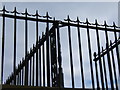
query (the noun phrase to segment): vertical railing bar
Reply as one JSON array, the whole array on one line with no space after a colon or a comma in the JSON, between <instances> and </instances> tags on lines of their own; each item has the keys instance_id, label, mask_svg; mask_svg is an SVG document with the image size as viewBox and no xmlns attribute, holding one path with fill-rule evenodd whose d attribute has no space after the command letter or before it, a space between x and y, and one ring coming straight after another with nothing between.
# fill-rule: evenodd
<instances>
[{"instance_id":1,"label":"vertical railing bar","mask_svg":"<svg viewBox=\"0 0 120 90\"><path fill-rule=\"evenodd\" d=\"M55 74L56 79L55 77L57 86L58 88L58 78L57 80L58 77L57 76L58 72L57 68L58 70L57 66L58 68L57 61L57 55L56 51L57 53L56 46L56 27L54 33L55 37L54 35L55 41L54 42L55 48L54 46L55 50L55 59L56 57L55 63L55 67L56 67L55 71L56 75ZM56 23L55 22L55 24L56 24Z\"/></svg>"},{"instance_id":2,"label":"vertical railing bar","mask_svg":"<svg viewBox=\"0 0 120 90\"><path fill-rule=\"evenodd\" d=\"M20 86L20 81L21 79L20 80L21 76L20 78L21 74L20 76L21 73L19 71L19 84Z\"/></svg>"},{"instance_id":3,"label":"vertical railing bar","mask_svg":"<svg viewBox=\"0 0 120 90\"><path fill-rule=\"evenodd\" d=\"M106 67L105 62L105 57L103 55L102 59L103 57L103 61L104 73L105 79L106 89L108 90L108 86L107 79ZM103 51L103 46L102 48L102 53Z\"/></svg>"},{"instance_id":4,"label":"vertical railing bar","mask_svg":"<svg viewBox=\"0 0 120 90\"><path fill-rule=\"evenodd\" d=\"M22 85L24 85L24 68L23 66L22 73ZM22 59L22 61L23 61L23 60Z\"/></svg>"},{"instance_id":5,"label":"vertical railing bar","mask_svg":"<svg viewBox=\"0 0 120 90\"><path fill-rule=\"evenodd\" d=\"M15 15L14 20L14 55L13 64L14 62L13 66L14 78L14 85L16 85L16 78L15 80L16 76L16 70L15 72L16 68L16 26L17 28L16 23L17 25L16 18L16 11L17 13L16 8L15 6L14 13L14 17Z\"/></svg>"},{"instance_id":6,"label":"vertical railing bar","mask_svg":"<svg viewBox=\"0 0 120 90\"><path fill-rule=\"evenodd\" d=\"M87 36L88 44L89 54L90 64L91 76L92 81L94 81L93 69L92 60L91 45L90 38L90 37L88 25L89 24L88 19L86 19L87 27ZM92 82L93 90L94 88L94 84Z\"/></svg>"},{"instance_id":7,"label":"vertical railing bar","mask_svg":"<svg viewBox=\"0 0 120 90\"><path fill-rule=\"evenodd\" d=\"M70 26L71 25L68 25L68 38L69 44L69 48L70 54L69 52L70 56L70 60L71 68L71 72L72 84L72 88L74 88L75 87L74 82L74 74L73 67L73 63L72 50L71 39ZM68 24L70 23L70 19L68 15Z\"/></svg>"},{"instance_id":8,"label":"vertical railing bar","mask_svg":"<svg viewBox=\"0 0 120 90\"><path fill-rule=\"evenodd\" d=\"M32 71L31 73L32 62L32 58L30 58L30 78L29 76L30 82L30 87L31 85L31 77ZM32 50L33 49L30 49L30 53Z\"/></svg>"},{"instance_id":9,"label":"vertical railing bar","mask_svg":"<svg viewBox=\"0 0 120 90\"><path fill-rule=\"evenodd\" d=\"M40 82L39 80L40 83L40 87L41 85L41 47L40 45L39 52L39 72ZM39 36L39 42L41 40Z\"/></svg>"},{"instance_id":10,"label":"vertical railing bar","mask_svg":"<svg viewBox=\"0 0 120 90\"><path fill-rule=\"evenodd\" d=\"M38 50L37 48L36 55L36 86L38 86ZM36 46L38 43L38 11L36 11Z\"/></svg>"},{"instance_id":11,"label":"vertical railing bar","mask_svg":"<svg viewBox=\"0 0 120 90\"><path fill-rule=\"evenodd\" d=\"M20 69L20 86L21 84L21 75L22 77L21 73L22 75L22 70ZM20 66L21 68L21 60L20 62Z\"/></svg>"},{"instance_id":12,"label":"vertical railing bar","mask_svg":"<svg viewBox=\"0 0 120 90\"><path fill-rule=\"evenodd\" d=\"M113 77L112 72L111 64L109 50L108 52L109 47L108 49L109 46L108 43L106 44L107 54L108 64L109 70L110 80L111 84L111 88L114 89Z\"/></svg>"},{"instance_id":13,"label":"vertical railing bar","mask_svg":"<svg viewBox=\"0 0 120 90\"><path fill-rule=\"evenodd\" d=\"M97 89L100 89L99 83L98 72L97 65L97 61L95 61L95 65L96 77L97 85ZM94 52L94 58L96 58L96 52Z\"/></svg>"},{"instance_id":14,"label":"vertical railing bar","mask_svg":"<svg viewBox=\"0 0 120 90\"><path fill-rule=\"evenodd\" d=\"M42 50L43 60L43 87L45 87L45 60L44 49L45 51L44 46L44 42L43 44ZM42 34L42 38L44 36L43 32Z\"/></svg>"},{"instance_id":15,"label":"vertical railing bar","mask_svg":"<svg viewBox=\"0 0 120 90\"><path fill-rule=\"evenodd\" d=\"M50 47L51 59L51 80L52 84L51 82L52 86L53 88L54 86L53 81L54 83L53 78L53 63L52 54L51 41L51 34L50 36Z\"/></svg>"},{"instance_id":16,"label":"vertical railing bar","mask_svg":"<svg viewBox=\"0 0 120 90\"><path fill-rule=\"evenodd\" d=\"M85 88L84 77L84 71L83 67L82 54L81 41L80 31L79 24L80 21L79 20L77 16L77 21L78 25L77 29L78 33L78 39L79 47L79 51L80 63L81 71L82 83L82 88L84 89ZM93 88L94 90L94 80L92 80Z\"/></svg>"},{"instance_id":17,"label":"vertical railing bar","mask_svg":"<svg viewBox=\"0 0 120 90\"><path fill-rule=\"evenodd\" d=\"M5 11L5 5L3 8L3 19L2 32L2 49L1 62L2 60L1 65L1 84L3 84L3 80L4 76L3 77L4 67L4 53L5 47L4 49L5 45L5 15L4 17Z\"/></svg>"},{"instance_id":18,"label":"vertical railing bar","mask_svg":"<svg viewBox=\"0 0 120 90\"><path fill-rule=\"evenodd\" d=\"M21 69L20 71L20 86L21 84Z\"/></svg>"},{"instance_id":19,"label":"vertical railing bar","mask_svg":"<svg viewBox=\"0 0 120 90\"><path fill-rule=\"evenodd\" d=\"M17 79L17 85L19 85L19 74L18 72Z\"/></svg>"},{"instance_id":20,"label":"vertical railing bar","mask_svg":"<svg viewBox=\"0 0 120 90\"><path fill-rule=\"evenodd\" d=\"M112 73L111 65L110 61L111 63L110 59L110 55L108 51L109 47L108 49L109 44L107 31L107 26L106 21L104 22L105 30L106 43L107 54L108 64L109 72L111 84L111 88L114 89L113 80Z\"/></svg>"},{"instance_id":21,"label":"vertical railing bar","mask_svg":"<svg viewBox=\"0 0 120 90\"><path fill-rule=\"evenodd\" d=\"M95 21L96 25L96 33L97 39L96 37L98 50L98 54L100 57L100 45L99 34L97 26L98 25L97 20ZM101 80L102 85L102 89L104 89L104 85L103 74L102 68L101 57L99 59L100 72Z\"/></svg>"},{"instance_id":22,"label":"vertical railing bar","mask_svg":"<svg viewBox=\"0 0 120 90\"><path fill-rule=\"evenodd\" d=\"M27 36L28 32L27 28L28 29L27 21L27 17L28 13L26 8L25 13L25 19L26 17L25 22L25 64L26 62L25 69L25 85L28 85L28 62L26 57L27 55L27 50L28 42L27 44L28 40L28 34Z\"/></svg>"},{"instance_id":23,"label":"vertical railing bar","mask_svg":"<svg viewBox=\"0 0 120 90\"><path fill-rule=\"evenodd\" d=\"M116 85L115 83L116 86L116 90L118 90L118 85L116 73L115 61L114 57L113 50L111 50L112 59L113 63L112 62L114 74L115 80ZM112 45L112 42L110 40L110 45Z\"/></svg>"},{"instance_id":24,"label":"vertical railing bar","mask_svg":"<svg viewBox=\"0 0 120 90\"><path fill-rule=\"evenodd\" d=\"M120 62L119 57L120 57L119 53L118 49L119 51L118 46L117 44L116 46L116 52L117 56L118 64L119 76L120 74ZM117 41L117 35L115 31L114 31L115 41L116 43ZM116 26L115 23L113 23L114 29L115 30L116 30Z\"/></svg>"},{"instance_id":25,"label":"vertical railing bar","mask_svg":"<svg viewBox=\"0 0 120 90\"><path fill-rule=\"evenodd\" d=\"M49 17L48 12L46 13L47 21L46 34L47 35L46 39L47 37L46 44L46 51L47 49L46 53L46 57L47 61L46 59L47 63L47 86L50 87L50 69L49 56L49 22L48 21Z\"/></svg>"},{"instance_id":26,"label":"vertical railing bar","mask_svg":"<svg viewBox=\"0 0 120 90\"><path fill-rule=\"evenodd\" d=\"M33 67L32 71L33 69L32 76L32 86L36 85L34 83L34 68L35 66L34 65L35 61L34 63L35 59L34 54L33 55ZM33 45L33 51L34 49L34 43Z\"/></svg>"},{"instance_id":27,"label":"vertical railing bar","mask_svg":"<svg viewBox=\"0 0 120 90\"><path fill-rule=\"evenodd\" d=\"M64 82L62 70L62 62L61 51L60 38L59 23L58 25L57 28L57 37L58 49L58 57L59 69L59 87L64 87Z\"/></svg>"}]
</instances>

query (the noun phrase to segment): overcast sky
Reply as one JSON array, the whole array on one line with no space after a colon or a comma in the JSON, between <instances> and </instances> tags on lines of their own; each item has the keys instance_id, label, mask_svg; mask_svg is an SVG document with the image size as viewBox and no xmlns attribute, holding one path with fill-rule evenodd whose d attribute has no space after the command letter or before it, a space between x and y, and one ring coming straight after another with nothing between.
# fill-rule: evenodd
<instances>
[{"instance_id":1,"label":"overcast sky","mask_svg":"<svg viewBox=\"0 0 120 90\"><path fill-rule=\"evenodd\" d=\"M43 2L31 3L26 2L24 3L17 3L14 2L10 3L2 3L2 5L5 5L7 10L11 10L10 11L14 9L14 7L17 7L17 10L20 12L24 12L26 7L27 9L28 7L28 12L32 14L34 14L36 9L37 10L38 10L40 14L41 15L45 15L47 11L51 15L49 16L56 17L56 19L61 20L63 21L67 16L68 14L72 20L76 20L77 15L81 21L85 21L87 17L88 18L90 22L94 23L95 19L97 19L99 23L99 24L103 24L104 20L106 20L109 25L112 25L113 22L117 22L115 23L118 24L118 3L116 2L80 2L68 3L70 2L62 3L41 3ZM76 32L74 31L70 31L72 32L72 39L75 44L73 44L74 51L73 49L74 54L75 53L73 57L75 61L74 60L74 64L76 64L75 71L75 78L76 82L79 82L80 78L79 71L77 61L79 60L77 52L78 52L78 48L74 48L77 46L76 43L77 43ZM62 41L63 40L67 40L67 36L65 31L64 31L62 32L61 32L62 50L63 50L62 52L63 66L67 68L70 66L66 67L67 63L69 63L69 61L64 61L69 58L68 51L69 50L64 48L66 48L68 44L64 44L64 41ZM21 42L24 37L21 35L25 34L23 33L24 27L19 26L18 30L18 34L20 34L17 41L18 45L17 51L18 59L20 60L23 56L24 48L22 48L23 44L23 42ZM86 55L89 56L86 54L87 50L83 50L84 55L83 59L87 61L84 61L84 66L86 78L86 85L87 87L91 87L91 85L89 71L87 72L89 65L88 64L89 64ZM13 41L12 39L10 40L6 40L6 50L7 48L6 53L6 60L14 58L12 56L13 54L9 52L11 47L11 51L12 49ZM35 44L35 38L34 29L35 29L34 25L30 23L30 35L33 35L29 37L31 41L29 41L29 48L31 47L34 42ZM69 73L70 75L70 70L66 69L64 69L65 75L65 81L66 79L65 85L68 87L72 86L71 85L70 78ZM12 30L13 28L14 27L9 24L13 23L13 21L8 19L9 22L7 22L8 26L7 28L6 26L6 30L7 30L11 29L9 28L10 26ZM6 32L6 38L12 38L11 35L13 35L13 32L7 31ZM86 32L83 31L82 36L82 41L86 40L88 38L84 37L86 36ZM9 60L6 65L8 65L8 67L6 69L11 67L12 66L8 64L12 61ZM83 42L82 47L83 49L88 46ZM91 38L94 39L94 33L95 32L91 33ZM20 25L24 25L23 22L19 21L19 23ZM79 87L79 84L81 83L76 83L76 87ZM42 30L38 32L40 33L45 30L41 29ZM94 43L97 41L94 41L92 43L94 48ZM6 75L10 73L12 71L8 71ZM110 38L112 39L113 37L111 36ZM95 49L93 48L93 52ZM88 67L86 67L87 65L88 65ZM0 33L1 35L1 30ZM72 29L74 30L74 28ZM1 42L1 38L0 40ZM11 40L11 44L10 42ZM0 46L1 48L1 44Z\"/></svg>"}]
</instances>

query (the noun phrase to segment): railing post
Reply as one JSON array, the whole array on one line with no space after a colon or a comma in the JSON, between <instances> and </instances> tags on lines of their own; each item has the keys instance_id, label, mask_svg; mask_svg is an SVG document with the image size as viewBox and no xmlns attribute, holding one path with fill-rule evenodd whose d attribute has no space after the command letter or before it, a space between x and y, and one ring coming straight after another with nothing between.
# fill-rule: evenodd
<instances>
[{"instance_id":1,"label":"railing post","mask_svg":"<svg viewBox=\"0 0 120 90\"><path fill-rule=\"evenodd\" d=\"M87 37L88 45L89 55L90 65L91 75L93 90L95 88L94 83L94 77L93 70L92 57L91 44L90 38L89 27L88 29L89 24L88 19L86 19L87 29Z\"/></svg>"},{"instance_id":2,"label":"railing post","mask_svg":"<svg viewBox=\"0 0 120 90\"><path fill-rule=\"evenodd\" d=\"M71 70L71 74L72 84L72 88L75 88L74 81L74 75L73 64L73 60L72 51L71 38L71 34L70 25L70 21L69 14L67 19L68 23L68 35L69 47L69 52L70 58Z\"/></svg>"},{"instance_id":3,"label":"railing post","mask_svg":"<svg viewBox=\"0 0 120 90\"><path fill-rule=\"evenodd\" d=\"M100 57L98 63L99 61L100 71L100 75L102 87L103 90L104 88L104 81L103 76L102 63L101 57ZM97 19L95 22L96 26L96 30L97 42L98 54L100 56L100 45L99 34L97 26L98 26Z\"/></svg>"},{"instance_id":4,"label":"railing post","mask_svg":"<svg viewBox=\"0 0 120 90\"><path fill-rule=\"evenodd\" d=\"M82 83L82 88L85 89L84 74L83 61L82 62L83 57L82 59L82 53L81 42L80 29L79 24L80 26L79 22L80 23L78 16L77 18L77 22L78 26L77 29L78 33L77 31L78 35L78 39L79 47L79 51L80 63L81 71ZM94 80L92 80L93 90L94 88Z\"/></svg>"},{"instance_id":5,"label":"railing post","mask_svg":"<svg viewBox=\"0 0 120 90\"><path fill-rule=\"evenodd\" d=\"M28 43L28 29L27 31L28 27L27 21L27 17L28 13L26 8L25 15L26 19L25 20L25 64L26 62L25 69L25 85L28 85L28 61L26 57L27 57L27 52L28 48L27 50L28 45L27 41Z\"/></svg>"},{"instance_id":6,"label":"railing post","mask_svg":"<svg viewBox=\"0 0 120 90\"><path fill-rule=\"evenodd\" d=\"M98 90L100 89L99 83L98 72L97 65L97 61L95 61L95 67L96 75L97 87ZM94 52L94 57L96 60L96 52Z\"/></svg>"},{"instance_id":7,"label":"railing post","mask_svg":"<svg viewBox=\"0 0 120 90\"><path fill-rule=\"evenodd\" d=\"M64 85L64 78L62 70L62 63L61 50L60 37L59 27L59 23L57 23L57 37L58 51L58 62L59 68L58 73L59 71L58 75L59 79L58 77L58 84L60 88L62 87L63 89Z\"/></svg>"},{"instance_id":8,"label":"railing post","mask_svg":"<svg viewBox=\"0 0 120 90\"><path fill-rule=\"evenodd\" d=\"M36 55L36 86L38 86L38 50L37 48ZM38 21L36 21L36 47L38 43ZM36 11L36 20L38 20L38 11Z\"/></svg>"},{"instance_id":9,"label":"railing post","mask_svg":"<svg viewBox=\"0 0 120 90\"><path fill-rule=\"evenodd\" d=\"M2 84L2 82L1 82L1 74L3 73L1 71L2 71L1 65L2 66L2 61L0 60L0 84ZM0 20L0 29L2 31L2 24L3 23L2 20ZM0 8L2 8L2 2L0 3ZM2 34L0 34L1 36ZM2 46L0 45L0 46ZM0 49L0 50L2 50ZM1 48L1 47L0 47Z\"/></svg>"},{"instance_id":10,"label":"railing post","mask_svg":"<svg viewBox=\"0 0 120 90\"><path fill-rule=\"evenodd\" d=\"M2 50L1 63L1 84L3 84L3 80L4 76L3 77L4 69L4 53L5 41L5 15L4 17L5 11L5 5L3 8L3 18L2 31Z\"/></svg>"},{"instance_id":11,"label":"railing post","mask_svg":"<svg viewBox=\"0 0 120 90\"><path fill-rule=\"evenodd\" d=\"M14 59L13 64L14 62L13 66L14 76L14 85L16 85L16 71L15 73L16 69L16 26L17 28L16 23L17 25L16 18L16 11L17 13L16 8L15 6L14 13L14 17L15 15L14 22Z\"/></svg>"},{"instance_id":12,"label":"railing post","mask_svg":"<svg viewBox=\"0 0 120 90\"><path fill-rule=\"evenodd\" d=\"M47 63L47 86L50 87L50 64L49 57L50 59L49 54L49 21L48 23L49 18L48 11L46 14L47 21L46 24L47 25L46 30L46 39L47 37L46 42L46 58L47 60L46 59Z\"/></svg>"},{"instance_id":13,"label":"railing post","mask_svg":"<svg viewBox=\"0 0 120 90\"><path fill-rule=\"evenodd\" d=\"M58 72L57 67L58 66L57 63L57 59L56 46L56 28L54 28L52 33L50 33L50 46L51 50L50 48L51 56L51 73L52 81L52 85L53 87L57 87L58 85L58 84L57 81L58 83L57 78L58 78L57 75ZM53 27L55 24L57 23L53 23ZM55 22L55 17L54 20Z\"/></svg>"}]
</instances>

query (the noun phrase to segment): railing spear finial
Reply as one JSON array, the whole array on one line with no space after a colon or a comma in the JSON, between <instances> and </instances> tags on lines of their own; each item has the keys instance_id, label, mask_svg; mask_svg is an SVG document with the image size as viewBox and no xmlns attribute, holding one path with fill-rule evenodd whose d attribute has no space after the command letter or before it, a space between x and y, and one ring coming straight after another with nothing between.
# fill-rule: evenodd
<instances>
[{"instance_id":1,"label":"railing spear finial","mask_svg":"<svg viewBox=\"0 0 120 90\"><path fill-rule=\"evenodd\" d=\"M113 23L113 27L116 27L116 25L114 21Z\"/></svg>"},{"instance_id":2,"label":"railing spear finial","mask_svg":"<svg viewBox=\"0 0 120 90\"><path fill-rule=\"evenodd\" d=\"M107 26L107 24L105 20L104 22L104 26Z\"/></svg>"},{"instance_id":3,"label":"railing spear finial","mask_svg":"<svg viewBox=\"0 0 120 90\"><path fill-rule=\"evenodd\" d=\"M86 18L86 24L89 24L88 18Z\"/></svg>"},{"instance_id":4,"label":"railing spear finial","mask_svg":"<svg viewBox=\"0 0 120 90\"><path fill-rule=\"evenodd\" d=\"M36 14L34 15L39 16L38 11L39 10L36 10Z\"/></svg>"},{"instance_id":5,"label":"railing spear finial","mask_svg":"<svg viewBox=\"0 0 120 90\"><path fill-rule=\"evenodd\" d=\"M17 11L15 6L14 8L14 12L16 12Z\"/></svg>"},{"instance_id":6,"label":"railing spear finial","mask_svg":"<svg viewBox=\"0 0 120 90\"><path fill-rule=\"evenodd\" d=\"M25 11L25 15L28 15L28 11L26 7Z\"/></svg>"},{"instance_id":7,"label":"railing spear finial","mask_svg":"<svg viewBox=\"0 0 120 90\"><path fill-rule=\"evenodd\" d=\"M110 39L110 45L112 45L112 41Z\"/></svg>"},{"instance_id":8,"label":"railing spear finial","mask_svg":"<svg viewBox=\"0 0 120 90\"><path fill-rule=\"evenodd\" d=\"M3 9L3 11L6 11L5 6L4 4Z\"/></svg>"},{"instance_id":9,"label":"railing spear finial","mask_svg":"<svg viewBox=\"0 0 120 90\"><path fill-rule=\"evenodd\" d=\"M77 17L77 21L75 22L79 23L80 21L78 15Z\"/></svg>"},{"instance_id":10,"label":"railing spear finial","mask_svg":"<svg viewBox=\"0 0 120 90\"><path fill-rule=\"evenodd\" d=\"M69 22L70 20L70 16L68 14L67 18Z\"/></svg>"},{"instance_id":11,"label":"railing spear finial","mask_svg":"<svg viewBox=\"0 0 120 90\"><path fill-rule=\"evenodd\" d=\"M96 18L95 21L95 25L98 25L98 22Z\"/></svg>"}]
</instances>

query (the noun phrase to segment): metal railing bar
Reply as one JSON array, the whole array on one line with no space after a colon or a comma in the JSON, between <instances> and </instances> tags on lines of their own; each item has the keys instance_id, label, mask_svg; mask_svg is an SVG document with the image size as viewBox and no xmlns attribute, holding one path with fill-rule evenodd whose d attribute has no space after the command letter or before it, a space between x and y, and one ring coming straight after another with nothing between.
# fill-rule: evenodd
<instances>
[{"instance_id":1,"label":"metal railing bar","mask_svg":"<svg viewBox=\"0 0 120 90\"><path fill-rule=\"evenodd\" d=\"M81 42L80 29L78 26L77 29L78 33L77 31L78 35L78 39L79 47L79 51L80 63L81 72L82 82L82 88L84 89L85 88L84 75L83 63L82 58L83 60L82 55L82 53ZM77 17L78 24L79 26L79 19ZM92 82L94 85L94 80ZM94 90L94 86L93 84L93 88Z\"/></svg>"},{"instance_id":2,"label":"metal railing bar","mask_svg":"<svg viewBox=\"0 0 120 90\"><path fill-rule=\"evenodd\" d=\"M116 90L118 90L118 85L116 73L115 61L114 56L113 49L111 50L112 62L114 63L112 63L114 75L115 80ZM112 44L111 40L110 43L111 44Z\"/></svg>"},{"instance_id":3,"label":"metal railing bar","mask_svg":"<svg viewBox=\"0 0 120 90\"><path fill-rule=\"evenodd\" d=\"M16 16L16 7L14 10L14 17L15 15L14 22L14 54L13 58L14 56L13 61L13 67L14 77L15 75L14 79L14 83L16 86L16 74L15 69L16 71L16 26L17 28L16 23L17 25Z\"/></svg>"},{"instance_id":4,"label":"metal railing bar","mask_svg":"<svg viewBox=\"0 0 120 90\"><path fill-rule=\"evenodd\" d=\"M43 61L43 85L45 88L45 54L44 49L45 51L44 42L43 44L42 49L42 53L43 57L42 55ZM43 34L42 35L43 37Z\"/></svg>"},{"instance_id":5,"label":"metal railing bar","mask_svg":"<svg viewBox=\"0 0 120 90\"><path fill-rule=\"evenodd\" d=\"M88 49L89 55L88 53L89 57L90 67L91 74L91 78L92 82L93 82L94 82L94 78L93 70L92 57L91 45L90 36L89 30L88 25L89 27L88 23L88 19L86 19L87 25L87 39L88 45ZM94 85L94 83L93 83L92 83L93 89L95 88Z\"/></svg>"},{"instance_id":6,"label":"metal railing bar","mask_svg":"<svg viewBox=\"0 0 120 90\"><path fill-rule=\"evenodd\" d=\"M102 58L103 60L103 67L104 71L105 81L106 89L108 90L108 86L107 77L106 69L105 58L103 54ZM103 52L103 48L102 46L102 50Z\"/></svg>"},{"instance_id":7,"label":"metal railing bar","mask_svg":"<svg viewBox=\"0 0 120 90\"><path fill-rule=\"evenodd\" d=\"M103 74L102 68L101 57L99 58L100 60L99 61L100 71L100 75L102 87L102 89L104 89L104 85ZM100 44L99 33L98 29L96 29L96 34L97 38L96 37L97 42L98 54L99 56L100 54ZM96 23L96 28L98 27L97 19L95 23Z\"/></svg>"},{"instance_id":8,"label":"metal railing bar","mask_svg":"<svg viewBox=\"0 0 120 90\"><path fill-rule=\"evenodd\" d=\"M48 11L46 14L46 19L47 17L46 21L47 19L46 26L46 39L47 37L46 42L46 57L47 61L46 59L47 66L46 64L47 70L47 86L50 87L50 61L49 56L50 58L49 53L49 21L48 23L49 18Z\"/></svg>"},{"instance_id":9,"label":"metal railing bar","mask_svg":"<svg viewBox=\"0 0 120 90\"><path fill-rule=\"evenodd\" d=\"M70 58L70 63L71 67L70 65L71 69L71 74L72 84L72 88L75 88L74 81L74 76L73 63L72 51L71 38L71 31L69 23L70 23L69 20L69 15L68 18L68 36L69 46L69 50L70 54L69 52Z\"/></svg>"},{"instance_id":10,"label":"metal railing bar","mask_svg":"<svg viewBox=\"0 0 120 90\"><path fill-rule=\"evenodd\" d=\"M2 29L2 49L1 62L1 84L3 84L3 80L4 76L3 77L4 65L4 57L5 45L5 16L3 16L3 20ZM3 14L5 14L5 11L3 11ZM5 8L6 7L2 8L5 9Z\"/></svg>"},{"instance_id":11,"label":"metal railing bar","mask_svg":"<svg viewBox=\"0 0 120 90\"><path fill-rule=\"evenodd\" d=\"M37 48L36 55L36 86L38 86L38 50ZM36 21L36 46L38 42L38 21ZM38 11L36 11L36 19L38 19Z\"/></svg>"}]
</instances>

